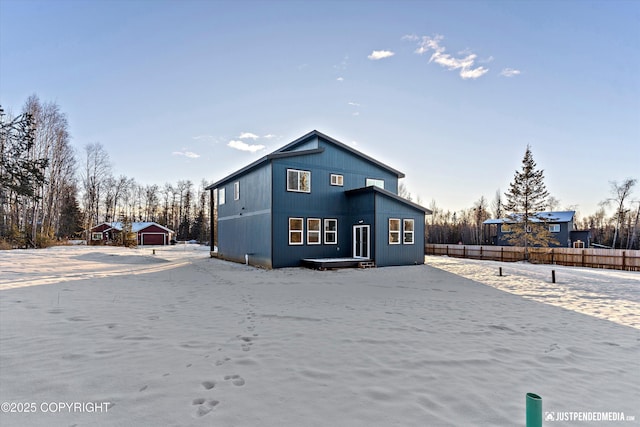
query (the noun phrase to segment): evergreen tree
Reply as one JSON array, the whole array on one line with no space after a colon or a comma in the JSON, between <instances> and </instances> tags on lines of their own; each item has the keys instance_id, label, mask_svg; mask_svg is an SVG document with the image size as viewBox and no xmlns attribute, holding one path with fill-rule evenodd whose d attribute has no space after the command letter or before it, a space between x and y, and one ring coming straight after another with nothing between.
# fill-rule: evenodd
<instances>
[{"instance_id":1,"label":"evergreen tree","mask_svg":"<svg viewBox=\"0 0 640 427\"><path fill-rule=\"evenodd\" d=\"M522 163L522 170L515 173L514 179L505 195L506 201L504 207L510 214L508 215L511 232L506 236L506 240L512 245L523 246L525 250L525 259L528 259L528 246L541 246L546 247L550 244L558 244L549 230L548 223L552 218L538 214L545 209L549 194L544 183L544 171L536 169L536 164L533 158L530 146L528 144Z\"/></svg>"},{"instance_id":2,"label":"evergreen tree","mask_svg":"<svg viewBox=\"0 0 640 427\"><path fill-rule=\"evenodd\" d=\"M64 187L64 195L62 196L60 214L61 215L58 233L58 237L76 237L81 233L83 228L82 221L82 214L80 210L78 201L76 196L77 190L76 186L73 184Z\"/></svg>"}]
</instances>

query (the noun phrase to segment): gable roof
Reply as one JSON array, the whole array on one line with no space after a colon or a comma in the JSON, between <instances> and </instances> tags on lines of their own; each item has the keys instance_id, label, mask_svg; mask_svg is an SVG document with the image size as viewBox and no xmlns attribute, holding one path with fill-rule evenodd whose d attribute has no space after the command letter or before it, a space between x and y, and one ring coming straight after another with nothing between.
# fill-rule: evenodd
<instances>
[{"instance_id":1,"label":"gable roof","mask_svg":"<svg viewBox=\"0 0 640 427\"><path fill-rule=\"evenodd\" d=\"M363 187L345 191L346 195L353 194L367 193L370 192L377 193L389 198L393 199L401 203L420 211L425 213L427 215L431 215L432 211L424 207L413 202L403 198L398 195L380 187L376 186L366 186L368 187Z\"/></svg>"},{"instance_id":2,"label":"gable roof","mask_svg":"<svg viewBox=\"0 0 640 427\"><path fill-rule=\"evenodd\" d=\"M403 173L343 143L316 130L313 130L288 144L238 170L205 188L208 190L214 189L220 185L238 177L263 164L273 159L306 155L318 154L323 152L324 148L299 149L307 142L312 139L317 137L369 162L398 176L398 178L405 178Z\"/></svg>"},{"instance_id":3,"label":"gable roof","mask_svg":"<svg viewBox=\"0 0 640 427\"><path fill-rule=\"evenodd\" d=\"M538 212L532 215L529 219L530 222L542 222L542 221L558 223L564 222L568 222L572 221L575 215L575 211L547 211L545 212ZM493 224L514 223L518 222L513 218L508 217L501 219L489 219L483 222L483 224ZM521 218L523 214L516 214L516 217Z\"/></svg>"},{"instance_id":4,"label":"gable roof","mask_svg":"<svg viewBox=\"0 0 640 427\"><path fill-rule=\"evenodd\" d=\"M147 228L150 226L154 225L164 230L169 233L173 233L173 231L155 222L131 222L132 228L131 232L138 232ZM119 231L122 231L123 227L123 222L106 222L91 228L92 229L104 224L108 226L112 229Z\"/></svg>"}]
</instances>

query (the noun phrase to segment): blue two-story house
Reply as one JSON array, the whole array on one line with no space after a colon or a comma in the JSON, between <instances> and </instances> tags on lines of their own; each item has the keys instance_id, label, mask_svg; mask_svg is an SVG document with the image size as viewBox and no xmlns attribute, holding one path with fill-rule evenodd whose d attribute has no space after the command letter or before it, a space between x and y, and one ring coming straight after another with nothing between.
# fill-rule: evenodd
<instances>
[{"instance_id":1,"label":"blue two-story house","mask_svg":"<svg viewBox=\"0 0 640 427\"><path fill-rule=\"evenodd\" d=\"M429 210L398 196L398 181L404 174L318 131L313 131L307 134L207 187L212 193L212 254L220 258L268 268L299 266L303 260L334 259L347 258L366 261L379 266L424 264L424 250L425 215ZM218 252L213 252L216 243Z\"/></svg>"},{"instance_id":2,"label":"blue two-story house","mask_svg":"<svg viewBox=\"0 0 640 427\"><path fill-rule=\"evenodd\" d=\"M582 248L590 246L590 235L589 231L574 230L574 223L575 211L554 211L552 212L536 212L528 221L539 223L544 222L552 236L559 243L549 245L553 247L571 247ZM489 219L483 222L485 229L485 236L491 238L489 244L509 246L506 236L511 232L511 228L515 222L512 218L505 218L503 219Z\"/></svg>"}]
</instances>

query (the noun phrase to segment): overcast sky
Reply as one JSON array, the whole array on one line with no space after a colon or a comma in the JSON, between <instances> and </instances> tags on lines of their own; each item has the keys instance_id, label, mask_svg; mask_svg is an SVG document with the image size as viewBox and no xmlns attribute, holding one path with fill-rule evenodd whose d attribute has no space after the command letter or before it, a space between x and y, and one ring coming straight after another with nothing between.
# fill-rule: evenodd
<instances>
[{"instance_id":1,"label":"overcast sky","mask_svg":"<svg viewBox=\"0 0 640 427\"><path fill-rule=\"evenodd\" d=\"M427 207L433 200L441 208L455 210L470 208L482 195L490 201L498 189L505 193L529 143L539 168L544 169L548 191L560 201L560 208L575 206L584 216L594 213L599 202L610 197L610 181L640 177L640 1L379 1L141 1L129 0L59 1L0 0L0 104L17 114L29 95L36 93L42 101L55 101L68 116L74 146L80 154L86 144L99 142L108 150L116 175L124 174L144 184L184 181L215 181L315 128L405 173L405 186Z\"/></svg>"}]
</instances>

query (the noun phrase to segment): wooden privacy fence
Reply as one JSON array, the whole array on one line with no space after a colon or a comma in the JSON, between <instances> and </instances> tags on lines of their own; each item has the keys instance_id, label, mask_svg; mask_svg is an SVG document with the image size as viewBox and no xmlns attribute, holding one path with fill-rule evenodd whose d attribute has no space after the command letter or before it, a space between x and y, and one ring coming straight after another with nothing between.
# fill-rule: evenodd
<instances>
[{"instance_id":1,"label":"wooden privacy fence","mask_svg":"<svg viewBox=\"0 0 640 427\"><path fill-rule=\"evenodd\" d=\"M640 271L640 250L576 248L528 248L529 256L529 261L533 263L613 269L632 271ZM454 257L511 262L520 261L525 259L524 247L497 246L425 244L425 255L445 255Z\"/></svg>"}]
</instances>

